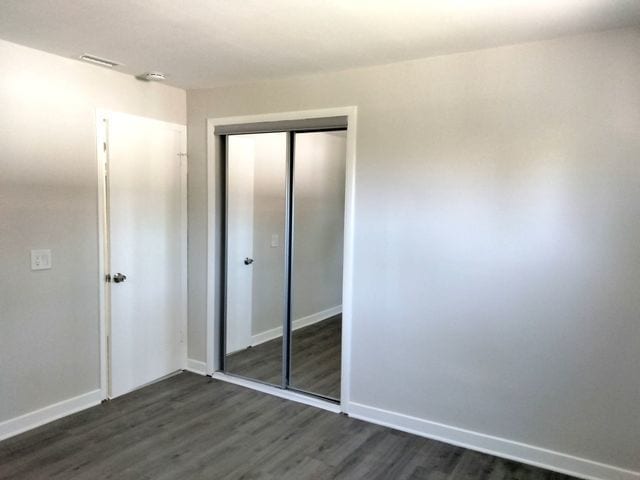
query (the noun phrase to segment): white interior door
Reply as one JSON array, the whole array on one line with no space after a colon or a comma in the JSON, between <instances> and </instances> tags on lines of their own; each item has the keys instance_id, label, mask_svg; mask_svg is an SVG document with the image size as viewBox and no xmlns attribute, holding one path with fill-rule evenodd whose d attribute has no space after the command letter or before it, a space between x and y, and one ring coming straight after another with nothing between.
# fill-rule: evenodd
<instances>
[{"instance_id":1,"label":"white interior door","mask_svg":"<svg viewBox=\"0 0 640 480\"><path fill-rule=\"evenodd\" d=\"M245 259L253 260L254 192L255 151L253 139L245 136L228 136L228 142L227 229L227 309L226 352L231 353L252 346L252 298L253 268L252 263L245 263Z\"/></svg>"},{"instance_id":2,"label":"white interior door","mask_svg":"<svg viewBox=\"0 0 640 480\"><path fill-rule=\"evenodd\" d=\"M110 284L109 288L110 306L109 352L110 362L110 397L116 397L182 368L186 361L184 331L186 319L186 184L185 127L115 112L108 117L108 236Z\"/></svg>"}]
</instances>

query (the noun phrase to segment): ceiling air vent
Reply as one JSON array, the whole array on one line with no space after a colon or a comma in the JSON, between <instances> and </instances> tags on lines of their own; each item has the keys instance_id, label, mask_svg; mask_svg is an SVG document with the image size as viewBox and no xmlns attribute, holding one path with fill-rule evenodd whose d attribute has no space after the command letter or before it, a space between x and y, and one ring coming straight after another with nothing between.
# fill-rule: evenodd
<instances>
[{"instance_id":1,"label":"ceiling air vent","mask_svg":"<svg viewBox=\"0 0 640 480\"><path fill-rule=\"evenodd\" d=\"M111 68L121 65L117 62L92 55L88 54L84 54L79 57L83 61L102 66L106 67Z\"/></svg>"}]
</instances>

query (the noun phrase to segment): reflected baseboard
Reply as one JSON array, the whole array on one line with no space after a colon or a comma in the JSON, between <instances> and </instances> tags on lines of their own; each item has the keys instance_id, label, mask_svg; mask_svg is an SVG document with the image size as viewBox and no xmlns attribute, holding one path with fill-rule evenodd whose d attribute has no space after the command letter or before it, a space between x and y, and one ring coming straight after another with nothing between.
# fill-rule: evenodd
<instances>
[{"instance_id":1,"label":"reflected baseboard","mask_svg":"<svg viewBox=\"0 0 640 480\"><path fill-rule=\"evenodd\" d=\"M294 320L292 327L294 331L328 319L342 312L342 305L338 305L328 309ZM282 327L276 327L276 328L268 330L252 336L252 342L251 346L256 346L274 339L281 337L283 333Z\"/></svg>"}]
</instances>

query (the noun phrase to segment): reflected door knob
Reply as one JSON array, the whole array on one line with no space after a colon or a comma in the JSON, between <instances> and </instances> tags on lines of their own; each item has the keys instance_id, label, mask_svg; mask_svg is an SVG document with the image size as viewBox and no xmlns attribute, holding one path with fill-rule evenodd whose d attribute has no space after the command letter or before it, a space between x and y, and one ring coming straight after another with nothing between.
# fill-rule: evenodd
<instances>
[{"instance_id":1,"label":"reflected door knob","mask_svg":"<svg viewBox=\"0 0 640 480\"><path fill-rule=\"evenodd\" d=\"M253 263L255 261L251 258L248 258L248 257L244 259L244 263L245 265L249 265Z\"/></svg>"},{"instance_id":2,"label":"reflected door knob","mask_svg":"<svg viewBox=\"0 0 640 480\"><path fill-rule=\"evenodd\" d=\"M120 283L125 281L127 277L123 274L121 273L117 273L113 275L113 282L116 283Z\"/></svg>"}]
</instances>

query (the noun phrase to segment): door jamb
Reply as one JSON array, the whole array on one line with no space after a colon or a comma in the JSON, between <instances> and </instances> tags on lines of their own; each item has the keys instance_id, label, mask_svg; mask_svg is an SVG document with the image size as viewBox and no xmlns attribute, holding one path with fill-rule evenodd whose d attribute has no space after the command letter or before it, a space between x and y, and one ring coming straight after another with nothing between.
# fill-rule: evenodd
<instances>
[{"instance_id":1,"label":"door jamb","mask_svg":"<svg viewBox=\"0 0 640 480\"><path fill-rule=\"evenodd\" d=\"M219 287L216 281L216 266L224 260L216 258L216 233L217 220L216 209L219 192L217 187L218 177L216 165L220 165L222 152L214 130L217 125L226 125L343 116L347 116L347 124L344 229L342 321L341 372L341 387L340 410L349 414L351 374L353 291L354 231L356 147L357 121L357 106L344 107L220 118L207 118L206 124L207 132L207 265L206 288L206 333L205 337L206 359L206 374L213 376L220 368L218 347L219 343L218 332L216 314L221 310L216 301L216 291ZM217 373L215 378L222 378L225 376Z\"/></svg>"},{"instance_id":2,"label":"door jamb","mask_svg":"<svg viewBox=\"0 0 640 480\"><path fill-rule=\"evenodd\" d=\"M108 123L114 111L98 108L96 112L96 152L98 179L97 199L98 211L98 290L99 312L100 388L102 399L110 399L110 350L108 342L110 327L110 283L105 280L109 269L108 206L107 192L108 170ZM186 126L145 117L140 117L174 128L181 132L180 160L181 176L181 257L182 264L181 285L182 323L181 321L182 369L187 367L188 290L187 239L188 226L187 211L187 135Z\"/></svg>"},{"instance_id":3,"label":"door jamb","mask_svg":"<svg viewBox=\"0 0 640 480\"><path fill-rule=\"evenodd\" d=\"M105 238L107 231L106 195L107 167L107 137L109 112L105 110L98 110L96 114L96 123L97 141L96 145L97 159L98 183L97 201L98 209L98 266L99 332L100 372L100 385L101 395L103 399L109 398L110 387L109 382L109 357L107 340L109 335L108 328L109 324L108 320L109 314L107 310L110 304L108 300L108 293L109 285L106 281L106 260L108 256L106 250L108 243Z\"/></svg>"}]
</instances>

